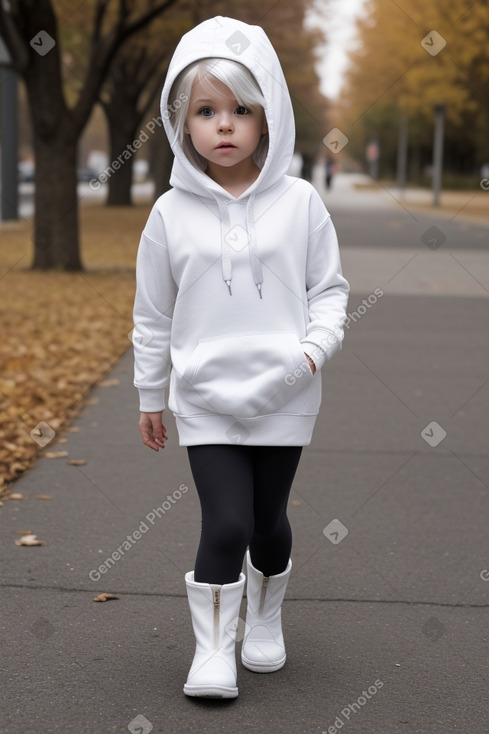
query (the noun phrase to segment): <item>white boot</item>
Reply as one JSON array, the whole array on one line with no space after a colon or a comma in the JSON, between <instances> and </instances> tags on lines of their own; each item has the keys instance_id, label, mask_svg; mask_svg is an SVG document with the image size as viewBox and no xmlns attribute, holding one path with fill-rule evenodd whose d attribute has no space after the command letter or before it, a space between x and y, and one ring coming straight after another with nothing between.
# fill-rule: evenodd
<instances>
[{"instance_id":1,"label":"white boot","mask_svg":"<svg viewBox=\"0 0 489 734\"><path fill-rule=\"evenodd\" d=\"M193 662L183 690L186 695L191 696L218 698L233 698L238 697L235 643L236 639L237 624L246 576L241 572L238 582L222 585L194 582L194 571L185 574L185 578L193 628L196 639L196 647Z\"/></svg>"},{"instance_id":2,"label":"white boot","mask_svg":"<svg viewBox=\"0 0 489 734\"><path fill-rule=\"evenodd\" d=\"M281 608L292 566L290 558L285 572L274 576L266 577L252 565L249 550L246 555L247 565L247 613L245 627L246 632L243 642L241 657L243 665L250 670L261 673L274 672L284 666L286 655L281 623Z\"/></svg>"}]
</instances>

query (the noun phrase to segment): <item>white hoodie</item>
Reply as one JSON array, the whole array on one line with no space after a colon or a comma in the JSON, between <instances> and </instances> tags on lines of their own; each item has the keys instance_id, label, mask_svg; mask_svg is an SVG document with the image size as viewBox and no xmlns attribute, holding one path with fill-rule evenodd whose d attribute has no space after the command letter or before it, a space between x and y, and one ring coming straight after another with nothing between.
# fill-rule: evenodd
<instances>
[{"instance_id":1,"label":"white hoodie","mask_svg":"<svg viewBox=\"0 0 489 734\"><path fill-rule=\"evenodd\" d=\"M182 37L171 61L162 94L161 107L165 129L175 155L170 183L173 188L156 201L142 234L137 258L133 340L135 360L135 385L139 390L141 412L156 412L165 408L164 391L169 384L169 407L174 413L181 446L200 444L309 445L321 400L321 367L341 346L349 287L342 274L335 228L321 199L309 182L286 175L294 152L295 132L291 101L278 58L263 29L230 18L216 17L202 23ZM192 62L213 56L236 60L248 67L263 91L269 136L269 152L258 179L237 199L186 159L167 118L168 94L177 75ZM304 352L308 352L318 369L313 377Z\"/></svg>"}]
</instances>

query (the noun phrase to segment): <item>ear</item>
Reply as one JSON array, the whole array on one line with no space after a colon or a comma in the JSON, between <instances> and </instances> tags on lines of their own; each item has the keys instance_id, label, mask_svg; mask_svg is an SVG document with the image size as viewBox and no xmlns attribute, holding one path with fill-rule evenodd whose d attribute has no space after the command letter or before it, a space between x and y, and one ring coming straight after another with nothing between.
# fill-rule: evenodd
<instances>
[{"instance_id":1,"label":"ear","mask_svg":"<svg viewBox=\"0 0 489 734\"><path fill-rule=\"evenodd\" d=\"M262 134L264 134L268 133L268 127L265 113L263 111L263 119L262 130Z\"/></svg>"},{"instance_id":2,"label":"ear","mask_svg":"<svg viewBox=\"0 0 489 734\"><path fill-rule=\"evenodd\" d=\"M185 122L184 127L184 133L186 134L190 134L189 131L188 125Z\"/></svg>"}]
</instances>

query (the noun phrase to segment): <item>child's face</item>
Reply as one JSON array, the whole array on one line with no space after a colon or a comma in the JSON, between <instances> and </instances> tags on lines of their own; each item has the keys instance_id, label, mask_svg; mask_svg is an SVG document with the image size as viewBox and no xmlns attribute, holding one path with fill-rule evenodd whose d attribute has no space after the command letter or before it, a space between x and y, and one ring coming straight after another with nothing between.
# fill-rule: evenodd
<instances>
[{"instance_id":1,"label":"child's face","mask_svg":"<svg viewBox=\"0 0 489 734\"><path fill-rule=\"evenodd\" d=\"M239 105L230 89L217 79L212 79L212 86L196 79L193 84L184 131L189 134L196 151L213 166L229 168L250 162L263 134L267 132L266 119L262 108L249 109Z\"/></svg>"}]
</instances>

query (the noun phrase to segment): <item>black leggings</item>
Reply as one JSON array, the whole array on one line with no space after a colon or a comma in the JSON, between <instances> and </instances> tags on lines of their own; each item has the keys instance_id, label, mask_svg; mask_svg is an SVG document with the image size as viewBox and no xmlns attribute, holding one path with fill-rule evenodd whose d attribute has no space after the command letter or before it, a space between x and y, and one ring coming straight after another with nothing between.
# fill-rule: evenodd
<instances>
[{"instance_id":1,"label":"black leggings","mask_svg":"<svg viewBox=\"0 0 489 734\"><path fill-rule=\"evenodd\" d=\"M292 534L286 512L289 494L303 447L275 446L251 446L218 444L187 446L190 464L200 501L202 513L202 530L194 571L194 580L203 583L228 584L238 580L246 550L249 545L252 564L266 576L275 575L285 570L290 556L292 541Z\"/></svg>"}]
</instances>

